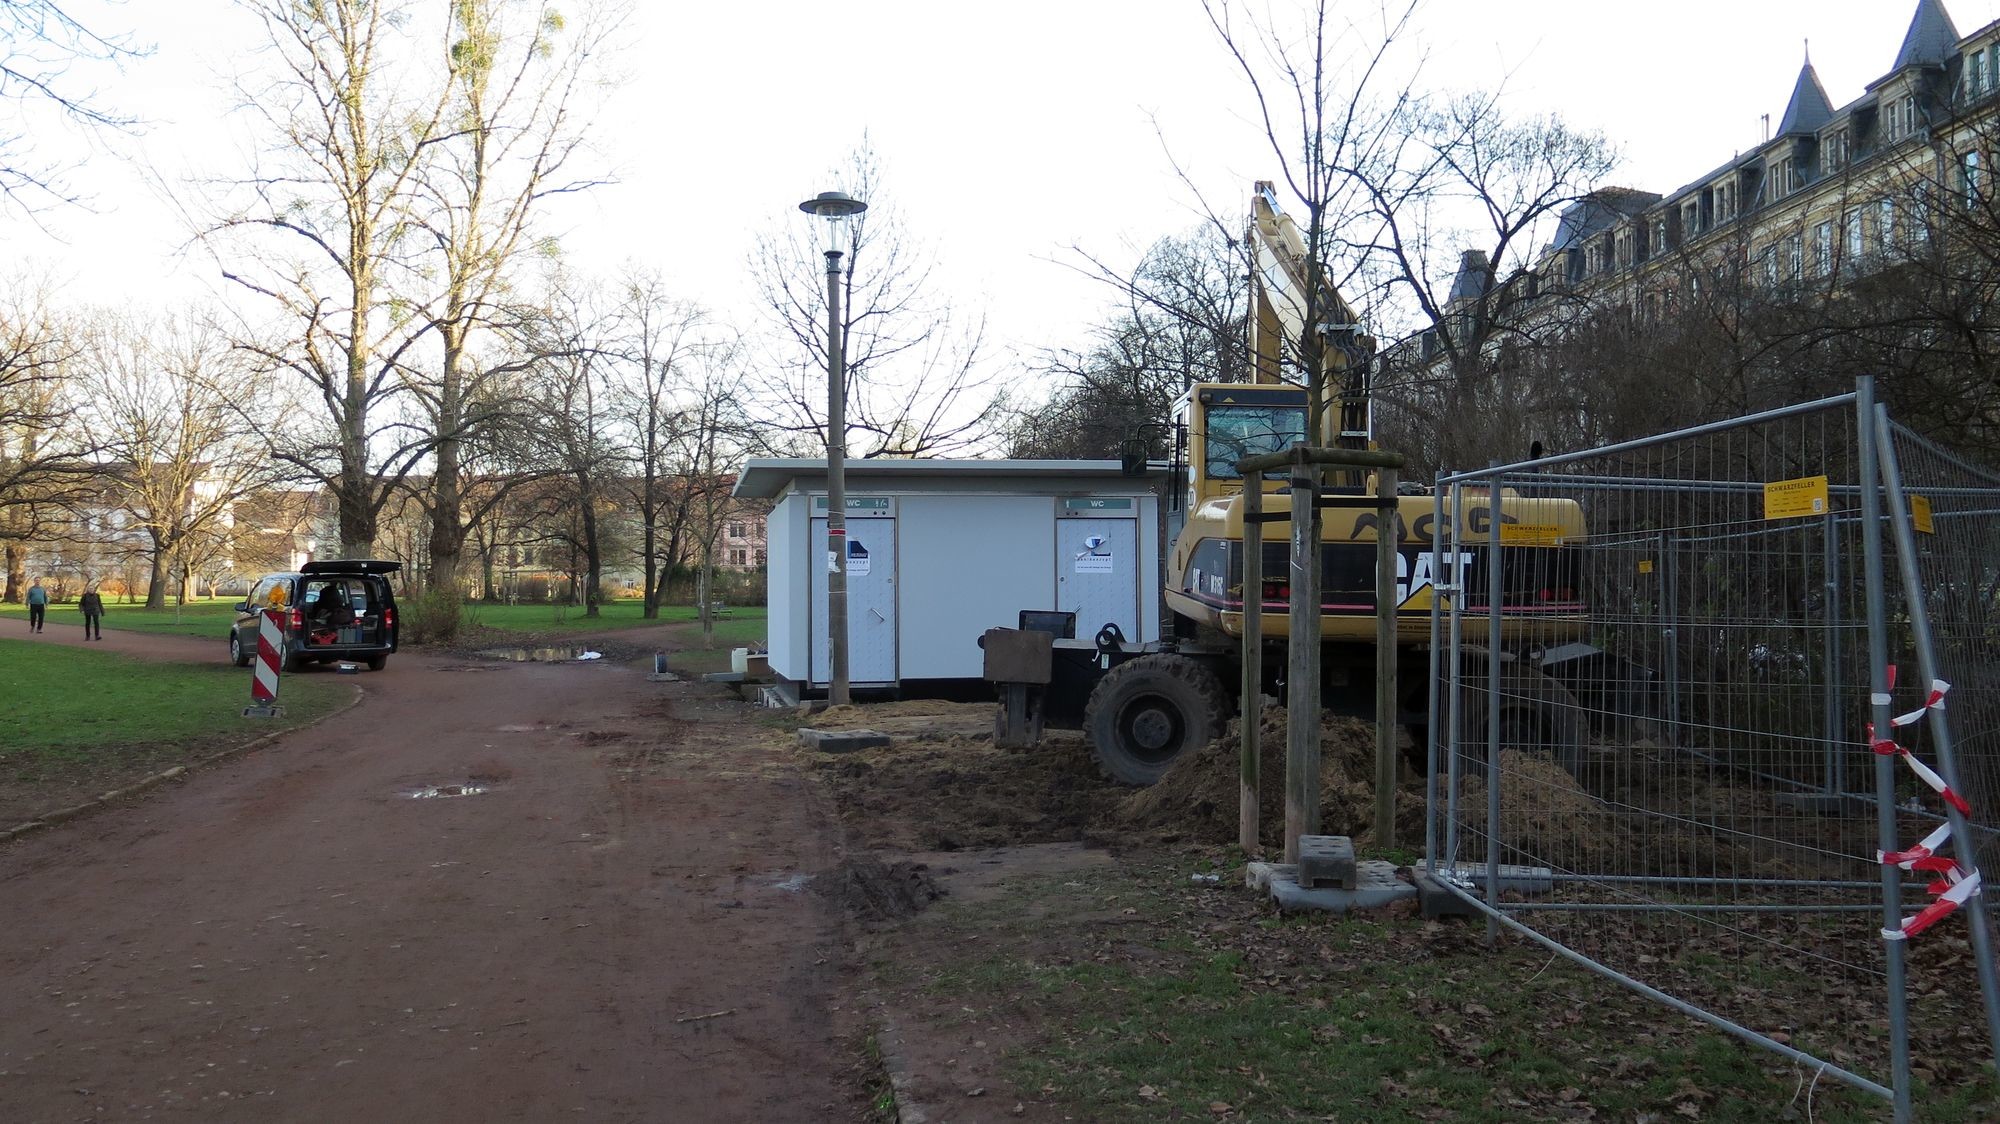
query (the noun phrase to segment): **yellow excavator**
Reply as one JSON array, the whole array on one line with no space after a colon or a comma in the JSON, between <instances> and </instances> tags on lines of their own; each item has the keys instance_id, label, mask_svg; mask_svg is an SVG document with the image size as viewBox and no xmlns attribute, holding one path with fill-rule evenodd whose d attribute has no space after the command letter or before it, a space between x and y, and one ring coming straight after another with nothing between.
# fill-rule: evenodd
<instances>
[{"instance_id":1,"label":"yellow excavator","mask_svg":"<svg viewBox=\"0 0 2000 1124\"><path fill-rule=\"evenodd\" d=\"M1235 467L1242 459L1302 445L1368 449L1374 443L1368 379L1374 349L1347 303L1322 279L1312 300L1306 243L1267 182L1257 183L1249 218L1251 382L1193 384L1176 405L1176 425L1185 436L1184 520L1167 555L1163 587L1168 633L1159 642L1132 644L1108 627L1089 640L1054 640L1036 726L1082 727L1104 772L1125 783L1152 784L1178 757L1217 736L1234 712L1245 613L1259 611L1266 645L1281 650L1288 632L1290 543L1281 531L1265 538L1262 590L1243 589L1244 488L1259 487L1266 515L1289 516L1292 498L1288 480L1276 472L1247 483ZM1323 694L1329 709L1373 718L1377 612L1395 613L1401 695L1395 720L1420 728L1428 719L1430 623L1435 586L1462 557L1467 595L1460 611L1486 636L1486 547L1492 519L1499 518L1506 552L1501 611L1504 643L1511 649L1577 639L1585 622L1572 543L1584 537L1583 514L1573 501L1529 498L1506 491L1496 507L1489 493L1467 494L1461 534L1446 534L1444 558L1434 548L1435 504L1429 493L1401 496L1391 530L1398 540L1397 604L1376 604L1376 540L1383 520L1374 508L1336 507L1324 511L1319 549ZM1542 739L1577 741L1577 707L1561 686L1503 652L1511 667L1507 724L1532 726ZM1330 393L1314 418L1305 373L1315 362ZM1284 658L1266 654L1267 694L1283 697ZM1373 481L1335 477L1329 493L1374 494Z\"/></svg>"}]
</instances>

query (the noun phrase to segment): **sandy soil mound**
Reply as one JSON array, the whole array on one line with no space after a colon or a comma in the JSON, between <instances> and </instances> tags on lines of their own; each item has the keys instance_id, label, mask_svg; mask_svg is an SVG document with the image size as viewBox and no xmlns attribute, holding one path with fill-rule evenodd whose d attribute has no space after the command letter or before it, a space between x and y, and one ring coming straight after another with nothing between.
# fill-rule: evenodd
<instances>
[{"instance_id":1,"label":"sandy soil mound","mask_svg":"<svg viewBox=\"0 0 2000 1124\"><path fill-rule=\"evenodd\" d=\"M1227 843L1237 839L1239 812L1239 721L1231 721L1222 738L1176 764L1157 785L1134 792L1122 802L1121 815L1130 825L1182 832L1202 842ZM1321 815L1323 833L1350 835L1366 843L1372 836L1376 731L1372 722L1329 715L1322 720ZM1282 707L1266 706L1258 728L1261 768L1260 836L1265 848L1280 848L1283 838L1286 713ZM1421 778L1402 776L1396 796L1396 827L1399 843L1407 844L1422 839L1423 789Z\"/></svg>"}]
</instances>

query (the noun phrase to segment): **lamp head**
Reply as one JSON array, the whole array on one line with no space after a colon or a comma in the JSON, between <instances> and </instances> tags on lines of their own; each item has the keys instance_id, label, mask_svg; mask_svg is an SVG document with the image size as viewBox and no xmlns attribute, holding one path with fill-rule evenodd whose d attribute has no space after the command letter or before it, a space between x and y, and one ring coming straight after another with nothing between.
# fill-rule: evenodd
<instances>
[{"instance_id":1,"label":"lamp head","mask_svg":"<svg viewBox=\"0 0 2000 1124\"><path fill-rule=\"evenodd\" d=\"M867 203L838 191L821 192L798 205L802 212L820 217L828 220L828 251L838 250L838 240L845 218L865 212Z\"/></svg>"}]
</instances>

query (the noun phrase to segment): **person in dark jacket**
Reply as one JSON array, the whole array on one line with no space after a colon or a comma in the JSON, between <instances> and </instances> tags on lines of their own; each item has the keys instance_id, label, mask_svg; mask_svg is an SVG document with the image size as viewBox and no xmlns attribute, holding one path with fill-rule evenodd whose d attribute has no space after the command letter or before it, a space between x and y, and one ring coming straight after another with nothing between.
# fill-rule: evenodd
<instances>
[{"instance_id":1,"label":"person in dark jacket","mask_svg":"<svg viewBox=\"0 0 2000 1124\"><path fill-rule=\"evenodd\" d=\"M101 629L101 622L104 612L102 599L95 585L90 585L79 599L79 607L83 615L86 640L102 640Z\"/></svg>"}]
</instances>

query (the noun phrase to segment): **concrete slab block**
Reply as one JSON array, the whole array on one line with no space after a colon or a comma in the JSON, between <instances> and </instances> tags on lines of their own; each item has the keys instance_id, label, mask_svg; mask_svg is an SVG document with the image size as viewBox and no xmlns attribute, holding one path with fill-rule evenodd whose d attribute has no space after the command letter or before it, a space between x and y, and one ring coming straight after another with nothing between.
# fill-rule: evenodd
<instances>
[{"instance_id":1,"label":"concrete slab block","mask_svg":"<svg viewBox=\"0 0 2000 1124\"><path fill-rule=\"evenodd\" d=\"M801 741L810 747L825 752L848 752L891 744L890 735L870 730L820 730L809 728L801 728L797 731Z\"/></svg>"},{"instance_id":2,"label":"concrete slab block","mask_svg":"<svg viewBox=\"0 0 2000 1124\"><path fill-rule=\"evenodd\" d=\"M1332 888L1355 891L1358 879L1353 841L1349 836L1301 835L1298 840L1299 858L1296 876L1298 884L1307 888Z\"/></svg>"},{"instance_id":3,"label":"concrete slab block","mask_svg":"<svg viewBox=\"0 0 2000 1124\"><path fill-rule=\"evenodd\" d=\"M702 674L702 682L713 683L732 684L741 683L745 680L745 673L728 670L727 672L714 672Z\"/></svg>"},{"instance_id":4,"label":"concrete slab block","mask_svg":"<svg viewBox=\"0 0 2000 1124\"><path fill-rule=\"evenodd\" d=\"M1409 868L1416 889L1421 915L1427 919L1450 918L1467 918L1478 916L1478 909L1423 872L1421 867Z\"/></svg>"},{"instance_id":5,"label":"concrete slab block","mask_svg":"<svg viewBox=\"0 0 2000 1124\"><path fill-rule=\"evenodd\" d=\"M1269 890L1282 912L1314 911L1345 914L1359 910L1376 909L1416 897L1417 887L1398 878L1394 864L1385 861L1371 860L1357 864L1355 889L1301 887L1295 873L1275 868L1267 874Z\"/></svg>"}]
</instances>

